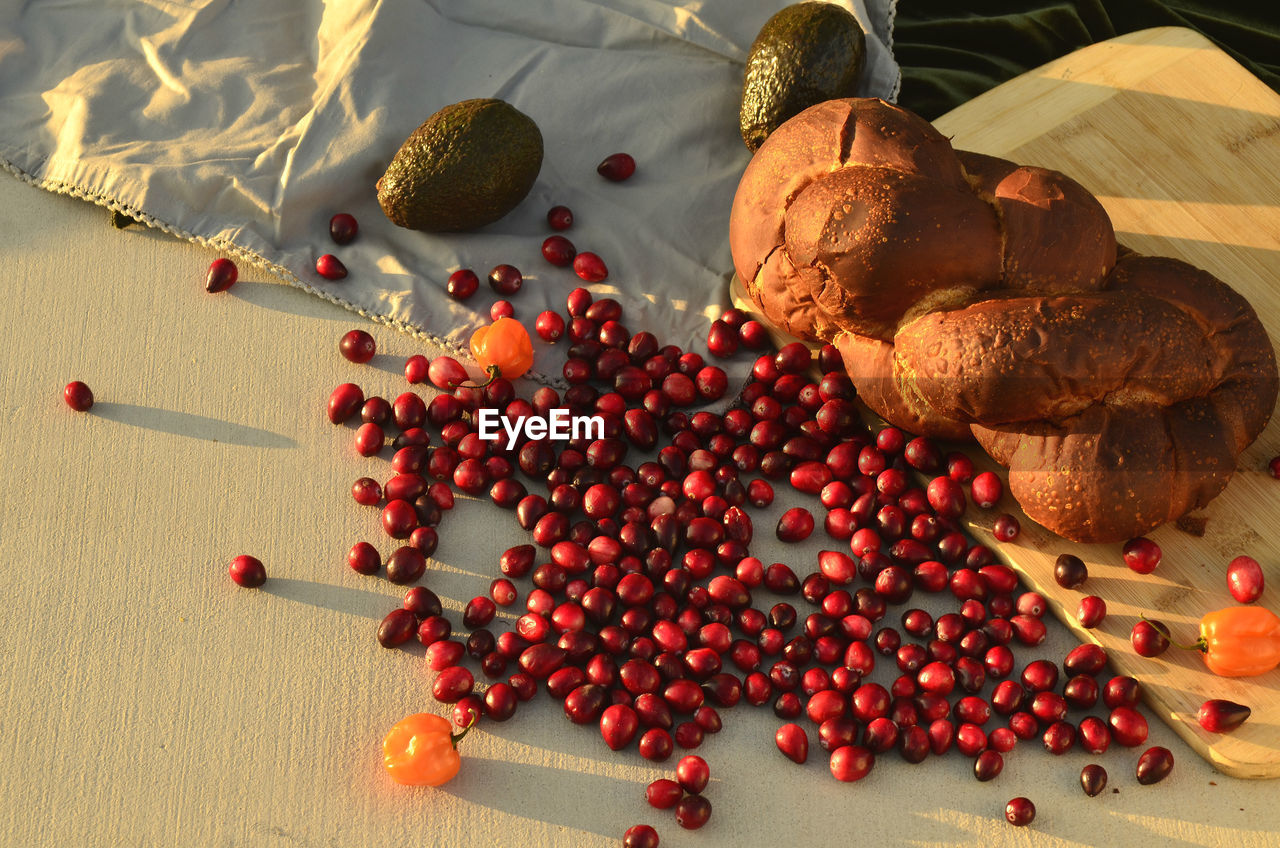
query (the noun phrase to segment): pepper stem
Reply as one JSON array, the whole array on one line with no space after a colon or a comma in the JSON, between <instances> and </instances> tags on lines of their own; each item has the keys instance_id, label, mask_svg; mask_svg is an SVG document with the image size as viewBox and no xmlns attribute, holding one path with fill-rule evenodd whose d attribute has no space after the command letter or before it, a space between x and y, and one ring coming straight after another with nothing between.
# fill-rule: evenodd
<instances>
[{"instance_id":1,"label":"pepper stem","mask_svg":"<svg viewBox=\"0 0 1280 848\"><path fill-rule=\"evenodd\" d=\"M1170 629L1164 624L1146 619L1144 615L1139 615L1140 620L1147 622L1160 631L1168 639L1171 646L1186 650L1197 650L1203 653L1207 653L1207 644L1204 638L1199 638L1196 642L1188 644L1172 641Z\"/></svg>"},{"instance_id":2,"label":"pepper stem","mask_svg":"<svg viewBox=\"0 0 1280 848\"><path fill-rule=\"evenodd\" d=\"M450 739L452 746L456 749L458 744L469 732L475 725L477 720L476 714L472 713L470 722L467 725L461 732L455 734L451 734Z\"/></svg>"},{"instance_id":3,"label":"pepper stem","mask_svg":"<svg viewBox=\"0 0 1280 848\"><path fill-rule=\"evenodd\" d=\"M470 383L463 383L457 385L460 387L466 387L476 389L483 389L492 383L497 379L501 377L501 370L499 366L495 365L491 365L485 372L489 375L489 379L485 383L478 385Z\"/></svg>"}]
</instances>

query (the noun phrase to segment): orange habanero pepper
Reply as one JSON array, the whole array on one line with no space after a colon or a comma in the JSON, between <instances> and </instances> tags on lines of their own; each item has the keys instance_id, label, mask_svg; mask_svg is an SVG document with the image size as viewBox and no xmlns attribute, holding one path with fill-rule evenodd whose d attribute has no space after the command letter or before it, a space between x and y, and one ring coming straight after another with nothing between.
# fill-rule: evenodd
<instances>
[{"instance_id":1,"label":"orange habanero pepper","mask_svg":"<svg viewBox=\"0 0 1280 848\"><path fill-rule=\"evenodd\" d=\"M420 713L406 717L393 726L383 741L384 766L394 781L405 785L422 786L439 786L453 778L460 771L461 759L455 745L468 733L466 729L455 735L450 722L441 716L428 713Z\"/></svg>"},{"instance_id":2,"label":"orange habanero pepper","mask_svg":"<svg viewBox=\"0 0 1280 848\"><path fill-rule=\"evenodd\" d=\"M491 380L500 377L510 380L520 377L530 369L533 363L533 348L529 334L520 322L512 318L503 317L486 327L477 328L470 340L470 348L480 365L490 376Z\"/></svg>"},{"instance_id":3,"label":"orange habanero pepper","mask_svg":"<svg viewBox=\"0 0 1280 848\"><path fill-rule=\"evenodd\" d=\"M1227 677L1241 677L1262 675L1280 665L1280 616L1264 608L1255 606L1233 606L1209 613L1201 619L1200 638L1193 646L1202 652L1205 665L1215 674Z\"/></svg>"}]
</instances>

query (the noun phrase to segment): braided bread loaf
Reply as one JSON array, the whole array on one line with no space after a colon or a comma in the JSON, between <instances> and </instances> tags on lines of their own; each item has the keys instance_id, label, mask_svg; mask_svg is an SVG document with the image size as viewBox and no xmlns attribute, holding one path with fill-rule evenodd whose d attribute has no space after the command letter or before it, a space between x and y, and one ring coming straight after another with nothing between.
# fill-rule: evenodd
<instances>
[{"instance_id":1,"label":"braided bread loaf","mask_svg":"<svg viewBox=\"0 0 1280 848\"><path fill-rule=\"evenodd\" d=\"M766 320L798 338L835 343L865 404L887 420L913 433L947 439L975 439L995 460L1009 467L1010 491L1032 519L1068 539L1114 542L1136 536L1205 504L1225 487L1241 453L1263 430L1277 401L1277 368L1271 342L1251 306L1225 283L1179 260L1143 256L1118 248L1108 214L1088 191L1061 173L958 150L921 118L876 99L846 99L817 104L786 123L761 146L741 180L731 213L730 241L736 272Z\"/></svg>"}]
</instances>

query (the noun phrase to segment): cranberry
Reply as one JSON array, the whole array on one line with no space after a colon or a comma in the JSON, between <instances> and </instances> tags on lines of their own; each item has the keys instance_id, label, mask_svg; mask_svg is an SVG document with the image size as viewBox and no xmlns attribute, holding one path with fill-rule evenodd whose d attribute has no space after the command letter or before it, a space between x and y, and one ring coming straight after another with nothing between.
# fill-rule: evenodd
<instances>
[{"instance_id":1,"label":"cranberry","mask_svg":"<svg viewBox=\"0 0 1280 848\"><path fill-rule=\"evenodd\" d=\"M394 610L387 615L380 624L377 633L377 639L383 648L393 648L405 644L415 635L418 625L417 620L413 613L402 608Z\"/></svg>"},{"instance_id":2,"label":"cranberry","mask_svg":"<svg viewBox=\"0 0 1280 848\"><path fill-rule=\"evenodd\" d=\"M355 217L347 213L337 213L331 217L329 224L329 232L332 240L339 245L345 245L351 243L357 237L359 230L358 223Z\"/></svg>"},{"instance_id":3,"label":"cranberry","mask_svg":"<svg viewBox=\"0 0 1280 848\"><path fill-rule=\"evenodd\" d=\"M479 276L471 269L463 268L452 272L447 279L446 286L447 293L456 300L463 301L469 299L479 290Z\"/></svg>"},{"instance_id":4,"label":"cranberry","mask_svg":"<svg viewBox=\"0 0 1280 848\"><path fill-rule=\"evenodd\" d=\"M686 792L693 794L701 794L705 789L710 778L710 768L704 759L696 755L686 755L679 760L676 767L676 780Z\"/></svg>"},{"instance_id":5,"label":"cranberry","mask_svg":"<svg viewBox=\"0 0 1280 848\"><path fill-rule=\"evenodd\" d=\"M679 800L676 804L675 813L676 822L682 828L692 830L698 829L705 825L711 816L711 803L702 795L687 795Z\"/></svg>"},{"instance_id":6,"label":"cranberry","mask_svg":"<svg viewBox=\"0 0 1280 848\"><path fill-rule=\"evenodd\" d=\"M1003 756L995 750L988 749L981 752L974 761L974 775L980 781L990 781L999 775L1003 768Z\"/></svg>"},{"instance_id":7,"label":"cranberry","mask_svg":"<svg viewBox=\"0 0 1280 848\"><path fill-rule=\"evenodd\" d=\"M1105 768L1097 764L1087 764L1081 771L1080 780L1081 786L1086 795L1090 797L1095 797L1101 793L1106 786L1108 776Z\"/></svg>"},{"instance_id":8,"label":"cranberry","mask_svg":"<svg viewBox=\"0 0 1280 848\"><path fill-rule=\"evenodd\" d=\"M597 173L609 180L615 182L621 182L627 180L634 174L636 167L635 159L629 154L620 152L606 157L597 167Z\"/></svg>"},{"instance_id":9,"label":"cranberry","mask_svg":"<svg viewBox=\"0 0 1280 848\"><path fill-rule=\"evenodd\" d=\"M1160 563L1162 555L1160 547L1154 542L1144 537L1137 537L1125 543L1122 552L1125 563L1131 570L1141 574L1148 574L1154 571Z\"/></svg>"},{"instance_id":10,"label":"cranberry","mask_svg":"<svg viewBox=\"0 0 1280 848\"><path fill-rule=\"evenodd\" d=\"M74 381L67 384L64 389L64 399L68 406L74 410L83 412L89 410L93 404L93 395L91 389L84 383L80 381ZM332 401L330 407L332 410Z\"/></svg>"},{"instance_id":11,"label":"cranberry","mask_svg":"<svg viewBox=\"0 0 1280 848\"><path fill-rule=\"evenodd\" d=\"M541 247L542 256L551 264L558 267L567 267L572 264L577 252L575 247L569 239L560 235L552 235L545 239Z\"/></svg>"},{"instance_id":12,"label":"cranberry","mask_svg":"<svg viewBox=\"0 0 1280 848\"><path fill-rule=\"evenodd\" d=\"M1005 818L1012 825L1021 827L1031 824L1035 817L1035 806L1027 797L1016 797L1007 803L1005 809Z\"/></svg>"},{"instance_id":13,"label":"cranberry","mask_svg":"<svg viewBox=\"0 0 1280 848\"><path fill-rule=\"evenodd\" d=\"M433 684L432 693L436 700L442 703L456 703L472 691L474 684L474 676L466 667L454 665L440 671Z\"/></svg>"},{"instance_id":14,"label":"cranberry","mask_svg":"<svg viewBox=\"0 0 1280 848\"><path fill-rule=\"evenodd\" d=\"M996 540L1005 543L1010 543L1016 540L1020 534L1020 524L1015 516L1005 513L998 516L993 523L992 532Z\"/></svg>"},{"instance_id":15,"label":"cranberry","mask_svg":"<svg viewBox=\"0 0 1280 848\"><path fill-rule=\"evenodd\" d=\"M364 396L360 387L352 383L345 383L335 387L328 400L327 413L330 421L336 425L344 422L359 411L364 402Z\"/></svg>"},{"instance_id":16,"label":"cranberry","mask_svg":"<svg viewBox=\"0 0 1280 848\"><path fill-rule=\"evenodd\" d=\"M345 278L348 274L346 267L337 257L330 254L324 254L317 259L315 267L318 274L328 280L339 280Z\"/></svg>"},{"instance_id":17,"label":"cranberry","mask_svg":"<svg viewBox=\"0 0 1280 848\"><path fill-rule=\"evenodd\" d=\"M1145 657L1155 657L1165 652L1170 646L1169 633L1168 628L1161 622L1141 619L1134 626L1131 632L1131 643L1138 654Z\"/></svg>"},{"instance_id":18,"label":"cranberry","mask_svg":"<svg viewBox=\"0 0 1280 848\"><path fill-rule=\"evenodd\" d=\"M239 555L232 559L228 569L230 577L237 585L247 588L254 588L262 586L266 580L266 572L261 560L249 555Z\"/></svg>"},{"instance_id":19,"label":"cranberry","mask_svg":"<svg viewBox=\"0 0 1280 848\"><path fill-rule=\"evenodd\" d=\"M1227 568L1227 584L1229 592L1238 603L1247 604L1256 601L1262 593L1264 586L1264 578L1262 570L1259 564L1254 558L1244 555L1233 558Z\"/></svg>"},{"instance_id":20,"label":"cranberry","mask_svg":"<svg viewBox=\"0 0 1280 848\"><path fill-rule=\"evenodd\" d=\"M1123 706L1132 707L1138 703L1140 690L1140 683L1135 679L1128 676L1117 676L1109 680L1103 691L1103 702L1110 709Z\"/></svg>"},{"instance_id":21,"label":"cranberry","mask_svg":"<svg viewBox=\"0 0 1280 848\"><path fill-rule=\"evenodd\" d=\"M372 336L365 331L356 329L348 332L341 337L339 344L339 349L342 356L352 362L361 364L369 362L376 353L376 343Z\"/></svg>"},{"instance_id":22,"label":"cranberry","mask_svg":"<svg viewBox=\"0 0 1280 848\"><path fill-rule=\"evenodd\" d=\"M572 266L576 275L584 281L594 283L604 281L608 276L608 269L602 258L592 252L579 252L573 259Z\"/></svg>"},{"instance_id":23,"label":"cranberry","mask_svg":"<svg viewBox=\"0 0 1280 848\"><path fill-rule=\"evenodd\" d=\"M357 542L351 549L348 555L348 564L350 568L360 574L369 575L376 573L381 568L381 558L374 546L367 542Z\"/></svg>"},{"instance_id":24,"label":"cranberry","mask_svg":"<svg viewBox=\"0 0 1280 848\"><path fill-rule=\"evenodd\" d=\"M1145 718L1133 708L1125 706L1113 708L1108 717L1108 722L1112 731L1112 735L1116 742L1125 747L1135 747L1141 744L1146 740L1148 733L1148 724Z\"/></svg>"},{"instance_id":25,"label":"cranberry","mask_svg":"<svg viewBox=\"0 0 1280 848\"><path fill-rule=\"evenodd\" d=\"M1271 459L1268 464L1268 470L1273 478L1280 479L1280 456L1276 456Z\"/></svg>"},{"instance_id":26,"label":"cranberry","mask_svg":"<svg viewBox=\"0 0 1280 848\"><path fill-rule=\"evenodd\" d=\"M492 269L488 277L489 284L492 290L503 297L509 297L519 292L523 283L523 277L520 271L514 266L507 264L499 264Z\"/></svg>"},{"instance_id":27,"label":"cranberry","mask_svg":"<svg viewBox=\"0 0 1280 848\"><path fill-rule=\"evenodd\" d=\"M666 778L660 778L650 783L646 789L646 799L649 804L656 809L668 809L674 806L683 796L684 790L676 781Z\"/></svg>"},{"instance_id":28,"label":"cranberry","mask_svg":"<svg viewBox=\"0 0 1280 848\"><path fill-rule=\"evenodd\" d=\"M1082 749L1091 754L1103 754L1109 747L1111 739L1111 732L1106 722L1095 716L1088 716L1080 721L1077 735Z\"/></svg>"},{"instance_id":29,"label":"cranberry","mask_svg":"<svg viewBox=\"0 0 1280 848\"><path fill-rule=\"evenodd\" d=\"M958 482L949 477L939 476L930 481L926 490L929 503L940 517L956 519L964 512L966 499L963 490Z\"/></svg>"},{"instance_id":30,"label":"cranberry","mask_svg":"<svg viewBox=\"0 0 1280 848\"><path fill-rule=\"evenodd\" d=\"M540 338L549 343L557 341L563 336L565 329L565 320L557 313L549 310L541 312L537 317L535 323L535 331Z\"/></svg>"},{"instance_id":31,"label":"cranberry","mask_svg":"<svg viewBox=\"0 0 1280 848\"><path fill-rule=\"evenodd\" d=\"M1140 785L1149 785L1161 781L1172 771L1174 764L1173 753L1168 749L1161 746L1155 746L1146 750L1139 758L1136 768L1136 777Z\"/></svg>"},{"instance_id":32,"label":"cranberry","mask_svg":"<svg viewBox=\"0 0 1280 848\"><path fill-rule=\"evenodd\" d=\"M809 537L813 530L815 525L813 517L809 511L801 507L794 507L786 511L779 520L776 530L777 538L784 542L799 542Z\"/></svg>"},{"instance_id":33,"label":"cranberry","mask_svg":"<svg viewBox=\"0 0 1280 848\"><path fill-rule=\"evenodd\" d=\"M401 585L412 583L420 579L425 572L426 566L425 554L415 547L406 545L398 548L389 555L386 565L387 578L390 582Z\"/></svg>"},{"instance_id":34,"label":"cranberry","mask_svg":"<svg viewBox=\"0 0 1280 848\"><path fill-rule=\"evenodd\" d=\"M982 509L988 509L994 507L1001 499L1003 492L1003 485L998 475L989 471L978 473L970 482L970 490L975 504Z\"/></svg>"},{"instance_id":35,"label":"cranberry","mask_svg":"<svg viewBox=\"0 0 1280 848\"><path fill-rule=\"evenodd\" d=\"M1091 629L1098 626L1106 616L1106 603L1100 596L1090 595L1081 599L1077 608L1076 617L1081 626L1087 629Z\"/></svg>"},{"instance_id":36,"label":"cranberry","mask_svg":"<svg viewBox=\"0 0 1280 848\"><path fill-rule=\"evenodd\" d=\"M659 837L657 832L652 826L644 824L636 824L626 830L623 839L623 848L659 848Z\"/></svg>"},{"instance_id":37,"label":"cranberry","mask_svg":"<svg viewBox=\"0 0 1280 848\"><path fill-rule=\"evenodd\" d=\"M1054 569L1054 580L1062 587L1068 589L1078 588L1088 577L1088 571L1084 561L1075 555L1064 553L1057 557Z\"/></svg>"},{"instance_id":38,"label":"cranberry","mask_svg":"<svg viewBox=\"0 0 1280 848\"><path fill-rule=\"evenodd\" d=\"M1244 705L1223 699L1211 699L1205 701L1201 706L1198 713L1198 721L1201 727L1209 732L1218 733L1230 732L1240 726L1251 714L1251 709Z\"/></svg>"},{"instance_id":39,"label":"cranberry","mask_svg":"<svg viewBox=\"0 0 1280 848\"><path fill-rule=\"evenodd\" d=\"M851 782L859 780L869 774L874 765L875 757L871 751L864 747L853 745L844 745L832 751L830 758L830 769L833 776L843 782Z\"/></svg>"},{"instance_id":40,"label":"cranberry","mask_svg":"<svg viewBox=\"0 0 1280 848\"><path fill-rule=\"evenodd\" d=\"M217 258L210 264L206 277L205 286L207 293L217 293L225 291L232 287L238 280L238 268L231 260L224 258Z\"/></svg>"}]
</instances>

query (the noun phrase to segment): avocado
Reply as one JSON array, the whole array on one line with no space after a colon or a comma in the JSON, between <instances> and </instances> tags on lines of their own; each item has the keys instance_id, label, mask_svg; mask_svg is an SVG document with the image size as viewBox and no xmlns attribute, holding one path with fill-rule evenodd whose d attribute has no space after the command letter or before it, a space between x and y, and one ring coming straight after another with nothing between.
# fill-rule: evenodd
<instances>
[{"instance_id":1,"label":"avocado","mask_svg":"<svg viewBox=\"0 0 1280 848\"><path fill-rule=\"evenodd\" d=\"M543 155L543 137L534 121L504 101L493 99L472 99L446 106L423 122L404 142L377 183L378 201L386 216L398 226L430 232L457 232L475 229L498 220L517 206L530 191L539 173Z\"/></svg>"},{"instance_id":2,"label":"avocado","mask_svg":"<svg viewBox=\"0 0 1280 848\"><path fill-rule=\"evenodd\" d=\"M740 117L740 131L748 149L754 152L778 126L807 107L826 100L854 96L865 60L865 36L856 18L846 9L828 2L802 2L785 7L766 22L753 43L746 63Z\"/></svg>"}]
</instances>

